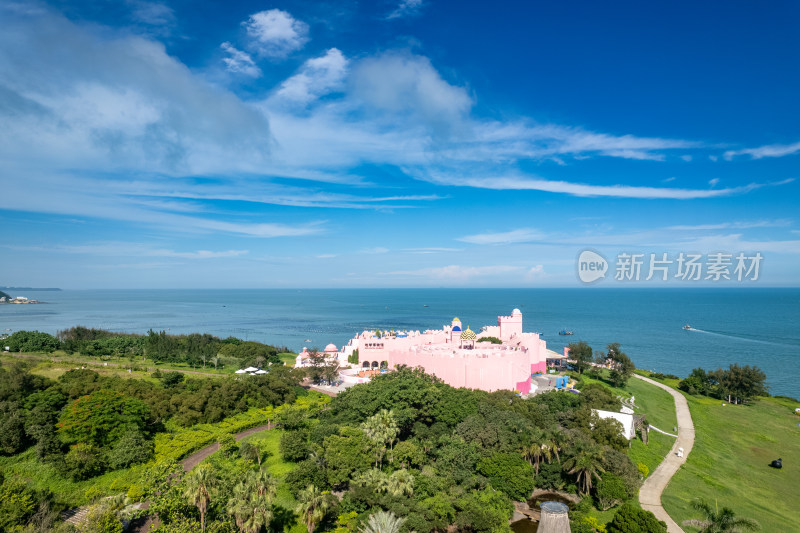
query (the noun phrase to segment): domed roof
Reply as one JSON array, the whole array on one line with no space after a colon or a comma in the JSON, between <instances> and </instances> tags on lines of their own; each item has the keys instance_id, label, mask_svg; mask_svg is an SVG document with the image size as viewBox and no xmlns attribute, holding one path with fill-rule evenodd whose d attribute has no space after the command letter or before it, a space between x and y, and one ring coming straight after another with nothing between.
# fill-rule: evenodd
<instances>
[{"instance_id":1,"label":"domed roof","mask_svg":"<svg viewBox=\"0 0 800 533\"><path fill-rule=\"evenodd\" d=\"M452 324L458 323L459 324L461 323L460 319L458 317L454 317L452 321Z\"/></svg>"},{"instance_id":2,"label":"domed roof","mask_svg":"<svg viewBox=\"0 0 800 533\"><path fill-rule=\"evenodd\" d=\"M464 340L474 340L478 337L477 336L475 332L473 332L469 327L461 333L461 339Z\"/></svg>"},{"instance_id":3,"label":"domed roof","mask_svg":"<svg viewBox=\"0 0 800 533\"><path fill-rule=\"evenodd\" d=\"M517 308L515 308L512 312L512 316L516 315L520 315L522 314L520 310Z\"/></svg>"},{"instance_id":4,"label":"domed roof","mask_svg":"<svg viewBox=\"0 0 800 533\"><path fill-rule=\"evenodd\" d=\"M332 343L326 346L324 351L327 353L331 353L338 352L338 349L336 345Z\"/></svg>"},{"instance_id":5,"label":"domed roof","mask_svg":"<svg viewBox=\"0 0 800 533\"><path fill-rule=\"evenodd\" d=\"M453 333L454 332L458 332L462 331L460 327L458 325L454 325L452 328Z\"/></svg>"}]
</instances>

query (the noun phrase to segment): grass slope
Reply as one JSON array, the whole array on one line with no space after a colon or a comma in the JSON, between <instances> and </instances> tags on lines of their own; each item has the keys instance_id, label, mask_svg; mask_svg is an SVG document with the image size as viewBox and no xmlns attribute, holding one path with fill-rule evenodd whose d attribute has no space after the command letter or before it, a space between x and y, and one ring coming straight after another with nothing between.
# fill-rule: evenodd
<instances>
[{"instance_id":1,"label":"grass slope","mask_svg":"<svg viewBox=\"0 0 800 533\"><path fill-rule=\"evenodd\" d=\"M674 405L674 401L671 395L665 391L641 380L634 378L630 378L626 386L622 388L613 387L607 383L584 376L583 378L586 383L600 383L612 390L614 394L627 397L634 396L637 414L645 414L650 424L670 433L677 422ZM644 463L652 473L670 450L674 442L674 438L652 431L649 436L649 442L646 446L639 438L632 441L628 454L635 464Z\"/></svg>"},{"instance_id":2,"label":"grass slope","mask_svg":"<svg viewBox=\"0 0 800 533\"><path fill-rule=\"evenodd\" d=\"M703 498L711 504L729 507L739 516L756 519L764 532L797 531L800 523L797 482L800 471L800 419L793 412L800 404L787 399L761 398L752 405L734 406L715 399L687 396L696 431L695 445L684 466L673 478L662 498L662 503L669 514L680 524L686 519L702 518L690 505L692 498ZM783 470L769 468L770 461L779 457L783 459ZM687 532L697 530L686 527Z\"/></svg>"}]
</instances>

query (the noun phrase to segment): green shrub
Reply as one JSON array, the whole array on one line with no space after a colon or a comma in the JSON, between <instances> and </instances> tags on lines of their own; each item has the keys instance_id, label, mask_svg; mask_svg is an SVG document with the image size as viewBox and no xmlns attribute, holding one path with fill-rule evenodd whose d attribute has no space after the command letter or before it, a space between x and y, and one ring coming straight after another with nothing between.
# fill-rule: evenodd
<instances>
[{"instance_id":1,"label":"green shrub","mask_svg":"<svg viewBox=\"0 0 800 533\"><path fill-rule=\"evenodd\" d=\"M299 462L307 458L310 452L310 449L308 441L309 435L308 431L303 429L295 431L287 431L282 434L280 439L279 450L285 461L294 462Z\"/></svg>"},{"instance_id":2,"label":"green shrub","mask_svg":"<svg viewBox=\"0 0 800 533\"><path fill-rule=\"evenodd\" d=\"M61 465L65 476L70 478L74 481L82 481L101 474L106 467L101 451L93 445L84 443L79 443L70 447L69 451L66 455Z\"/></svg>"},{"instance_id":3,"label":"green shrub","mask_svg":"<svg viewBox=\"0 0 800 533\"><path fill-rule=\"evenodd\" d=\"M596 496L600 509L604 511L609 509L614 506L630 499L631 495L623 479L613 474L605 474L597 485L596 490Z\"/></svg>"},{"instance_id":4,"label":"green shrub","mask_svg":"<svg viewBox=\"0 0 800 533\"><path fill-rule=\"evenodd\" d=\"M127 431L114 445L109 455L108 460L109 466L114 469L126 468L133 465L146 462L153 455L153 443L147 440L136 427L131 427Z\"/></svg>"},{"instance_id":5,"label":"green shrub","mask_svg":"<svg viewBox=\"0 0 800 533\"><path fill-rule=\"evenodd\" d=\"M529 497L534 487L533 476L534 472L533 467L518 454L510 453L496 453L490 457L481 460L477 466L478 471L489 479L493 487L502 492L511 499L523 501Z\"/></svg>"}]
</instances>

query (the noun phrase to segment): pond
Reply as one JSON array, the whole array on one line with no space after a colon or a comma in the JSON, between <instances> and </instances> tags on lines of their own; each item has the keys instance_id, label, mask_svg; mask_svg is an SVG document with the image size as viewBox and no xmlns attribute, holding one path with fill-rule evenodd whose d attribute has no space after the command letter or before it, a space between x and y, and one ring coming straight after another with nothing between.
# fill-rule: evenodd
<instances>
[{"instance_id":1,"label":"pond","mask_svg":"<svg viewBox=\"0 0 800 533\"><path fill-rule=\"evenodd\" d=\"M566 504L571 510L574 506L575 502L568 498L556 492L539 493L534 497L527 501L530 508L539 511L541 502L550 501L554 501ZM514 522L509 525L514 533L536 533L538 529L538 522L526 518Z\"/></svg>"}]
</instances>

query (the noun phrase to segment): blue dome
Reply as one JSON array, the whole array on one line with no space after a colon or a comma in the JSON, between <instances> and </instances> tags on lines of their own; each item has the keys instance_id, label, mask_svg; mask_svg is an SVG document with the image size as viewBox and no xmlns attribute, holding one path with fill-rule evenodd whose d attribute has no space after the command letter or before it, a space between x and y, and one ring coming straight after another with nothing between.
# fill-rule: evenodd
<instances>
[{"instance_id":1,"label":"blue dome","mask_svg":"<svg viewBox=\"0 0 800 533\"><path fill-rule=\"evenodd\" d=\"M452 331L457 332L458 332L462 331L460 327L456 325L457 326L453 326Z\"/></svg>"}]
</instances>

